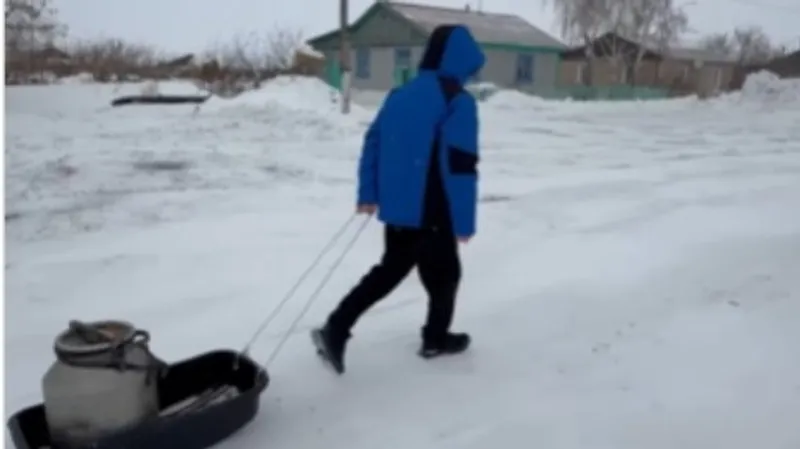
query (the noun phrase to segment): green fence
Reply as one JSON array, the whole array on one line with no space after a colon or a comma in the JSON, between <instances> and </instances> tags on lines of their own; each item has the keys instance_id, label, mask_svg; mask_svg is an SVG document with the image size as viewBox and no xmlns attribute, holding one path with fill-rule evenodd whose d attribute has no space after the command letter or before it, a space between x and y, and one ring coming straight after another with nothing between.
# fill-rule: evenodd
<instances>
[{"instance_id":1,"label":"green fence","mask_svg":"<svg viewBox=\"0 0 800 449\"><path fill-rule=\"evenodd\" d=\"M330 86L337 90L341 90L342 86L342 74L340 66L339 61L335 59L327 59L325 67L325 79Z\"/></svg>"},{"instance_id":2,"label":"green fence","mask_svg":"<svg viewBox=\"0 0 800 449\"><path fill-rule=\"evenodd\" d=\"M626 85L614 85L610 86L581 86L559 87L554 90L552 99L565 99L570 98L576 100L605 100L603 101L616 100L620 101L629 100L646 100L663 99L669 97L669 93L668 89L662 88L630 86Z\"/></svg>"}]
</instances>

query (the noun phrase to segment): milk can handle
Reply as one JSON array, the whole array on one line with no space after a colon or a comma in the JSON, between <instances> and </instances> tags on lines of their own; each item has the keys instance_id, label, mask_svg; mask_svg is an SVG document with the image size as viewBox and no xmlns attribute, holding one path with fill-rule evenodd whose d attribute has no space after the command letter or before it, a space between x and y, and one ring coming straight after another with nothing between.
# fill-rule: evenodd
<instances>
[{"instance_id":1,"label":"milk can handle","mask_svg":"<svg viewBox=\"0 0 800 449\"><path fill-rule=\"evenodd\" d=\"M145 344L149 343L150 337L150 333L144 330L138 329L133 333L131 340L134 344Z\"/></svg>"}]
</instances>

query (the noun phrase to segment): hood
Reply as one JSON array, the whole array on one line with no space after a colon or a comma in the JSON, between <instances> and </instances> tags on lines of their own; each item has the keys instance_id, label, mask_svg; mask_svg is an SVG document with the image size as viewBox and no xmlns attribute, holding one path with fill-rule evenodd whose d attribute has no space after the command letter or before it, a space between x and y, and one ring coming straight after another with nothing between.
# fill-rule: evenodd
<instances>
[{"instance_id":1,"label":"hood","mask_svg":"<svg viewBox=\"0 0 800 449\"><path fill-rule=\"evenodd\" d=\"M466 27L459 25L444 25L436 28L431 35L419 66L420 71L426 70L433 71L440 75L455 78L463 85L468 79L480 71L485 62L485 57L476 41Z\"/></svg>"}]
</instances>

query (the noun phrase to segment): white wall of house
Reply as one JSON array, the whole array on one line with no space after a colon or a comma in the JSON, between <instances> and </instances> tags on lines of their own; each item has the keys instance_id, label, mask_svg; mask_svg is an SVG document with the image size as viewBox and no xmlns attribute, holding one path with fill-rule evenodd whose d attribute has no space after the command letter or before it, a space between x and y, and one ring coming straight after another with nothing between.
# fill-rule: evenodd
<instances>
[{"instance_id":1,"label":"white wall of house","mask_svg":"<svg viewBox=\"0 0 800 449\"><path fill-rule=\"evenodd\" d=\"M550 53L526 53L522 57L520 53L504 50L488 50L485 52L487 60L482 70L475 80L491 82L501 87L518 89L536 94L547 95L555 89L559 60L558 55ZM351 54L350 62L353 70L353 88L363 90L379 90L386 91L395 85L396 53L400 48L410 52L410 67L415 71L425 47L369 47L367 48L354 48ZM339 52L326 52L326 58L339 58Z\"/></svg>"},{"instance_id":2,"label":"white wall of house","mask_svg":"<svg viewBox=\"0 0 800 449\"><path fill-rule=\"evenodd\" d=\"M479 76L479 80L490 82L504 88L511 88L535 94L548 95L554 91L556 82L559 59L558 55L553 53L542 53L538 52L522 53L505 50L489 50L485 52L487 61Z\"/></svg>"},{"instance_id":3,"label":"white wall of house","mask_svg":"<svg viewBox=\"0 0 800 449\"><path fill-rule=\"evenodd\" d=\"M409 56L407 64L415 71L424 50L424 47L358 47L351 50L350 61L353 72L352 85L353 89L370 90L390 90L395 84L395 61L399 48L401 55L405 50ZM339 58L339 52L326 52L326 58Z\"/></svg>"}]
</instances>

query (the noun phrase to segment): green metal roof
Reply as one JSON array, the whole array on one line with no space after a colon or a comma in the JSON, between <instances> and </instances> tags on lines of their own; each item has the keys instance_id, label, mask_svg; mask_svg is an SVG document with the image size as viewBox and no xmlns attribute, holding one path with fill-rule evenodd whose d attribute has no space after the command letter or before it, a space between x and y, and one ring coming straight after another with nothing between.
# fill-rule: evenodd
<instances>
[{"instance_id":1,"label":"green metal roof","mask_svg":"<svg viewBox=\"0 0 800 449\"><path fill-rule=\"evenodd\" d=\"M448 24L460 24L469 28L475 39L486 47L514 49L534 49L559 51L567 48L563 43L516 15L495 13L398 2L380 1L375 3L350 26L350 31L354 32L374 15L382 9L404 20L423 37L427 37L437 26ZM338 35L338 30L334 30L309 40L311 45Z\"/></svg>"}]
</instances>

